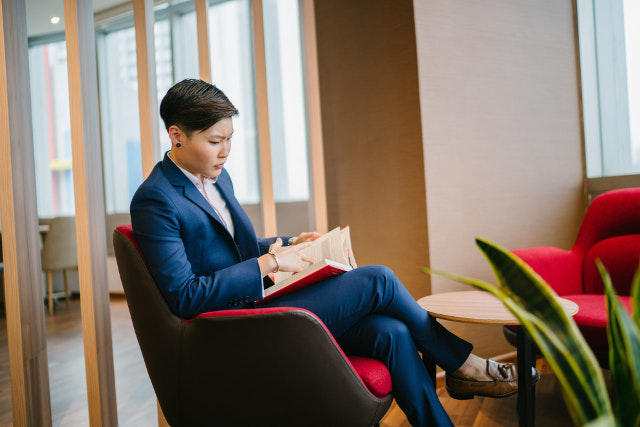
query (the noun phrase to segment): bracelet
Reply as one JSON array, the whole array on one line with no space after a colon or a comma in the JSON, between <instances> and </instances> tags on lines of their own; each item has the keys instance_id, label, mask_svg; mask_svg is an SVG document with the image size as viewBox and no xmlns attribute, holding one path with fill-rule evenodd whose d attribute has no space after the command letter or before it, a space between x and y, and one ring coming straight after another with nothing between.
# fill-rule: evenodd
<instances>
[{"instance_id":1,"label":"bracelet","mask_svg":"<svg viewBox=\"0 0 640 427\"><path fill-rule=\"evenodd\" d=\"M277 255L273 252L268 252L268 254L272 255L275 261L277 266L273 273L277 273L279 271L280 267L279 261Z\"/></svg>"}]
</instances>

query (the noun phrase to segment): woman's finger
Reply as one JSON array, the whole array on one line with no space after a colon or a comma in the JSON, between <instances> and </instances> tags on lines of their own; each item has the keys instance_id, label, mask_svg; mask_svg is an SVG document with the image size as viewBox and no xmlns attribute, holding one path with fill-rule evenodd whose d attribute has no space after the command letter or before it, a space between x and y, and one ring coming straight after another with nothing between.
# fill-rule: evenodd
<instances>
[{"instance_id":1,"label":"woman's finger","mask_svg":"<svg viewBox=\"0 0 640 427\"><path fill-rule=\"evenodd\" d=\"M273 252L275 248L276 249L282 247L282 240L279 238L277 238L275 242L269 247L269 252Z\"/></svg>"}]
</instances>

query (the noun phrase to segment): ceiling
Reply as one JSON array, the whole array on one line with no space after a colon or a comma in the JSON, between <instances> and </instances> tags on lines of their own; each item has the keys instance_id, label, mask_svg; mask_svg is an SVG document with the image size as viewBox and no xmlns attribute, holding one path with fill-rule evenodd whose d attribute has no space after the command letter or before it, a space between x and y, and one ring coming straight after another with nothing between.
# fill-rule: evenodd
<instances>
[{"instance_id":1,"label":"ceiling","mask_svg":"<svg viewBox=\"0 0 640 427\"><path fill-rule=\"evenodd\" d=\"M27 26L27 31L29 36L34 36L60 32L64 31L64 21L63 0L26 0ZM93 4L94 12L99 12L124 3L131 3L133 0L93 0ZM52 24L50 19L54 16L58 16L61 21L57 24Z\"/></svg>"}]
</instances>

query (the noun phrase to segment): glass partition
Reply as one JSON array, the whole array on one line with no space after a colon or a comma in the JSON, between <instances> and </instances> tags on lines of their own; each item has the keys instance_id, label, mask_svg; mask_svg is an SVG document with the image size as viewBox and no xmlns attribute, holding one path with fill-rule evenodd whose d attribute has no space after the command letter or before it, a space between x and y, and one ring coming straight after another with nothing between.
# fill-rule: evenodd
<instances>
[{"instance_id":1,"label":"glass partition","mask_svg":"<svg viewBox=\"0 0 640 427\"><path fill-rule=\"evenodd\" d=\"M38 217L51 217L65 215L74 215L75 209L73 183L70 119L66 47L65 41L56 41L29 48L32 117L36 175L36 185L38 212Z\"/></svg>"},{"instance_id":2,"label":"glass partition","mask_svg":"<svg viewBox=\"0 0 640 427\"><path fill-rule=\"evenodd\" d=\"M234 131L231 154L226 166L233 179L236 196L241 204L256 204L260 203L258 135L257 126L251 12L251 5L249 0L236 0L216 3L209 7L209 35L212 83L224 91L240 113L234 120Z\"/></svg>"},{"instance_id":3,"label":"glass partition","mask_svg":"<svg viewBox=\"0 0 640 427\"><path fill-rule=\"evenodd\" d=\"M306 117L302 61L301 36L298 0L264 0L263 4L269 111L274 194L275 202L297 202L309 200L309 182L307 148Z\"/></svg>"}]
</instances>

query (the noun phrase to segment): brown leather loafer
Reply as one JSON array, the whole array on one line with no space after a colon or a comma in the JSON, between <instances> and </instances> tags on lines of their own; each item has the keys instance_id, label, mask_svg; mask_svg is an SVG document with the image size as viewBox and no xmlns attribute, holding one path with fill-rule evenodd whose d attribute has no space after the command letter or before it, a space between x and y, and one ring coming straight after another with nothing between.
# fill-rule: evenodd
<instances>
[{"instance_id":1,"label":"brown leather loafer","mask_svg":"<svg viewBox=\"0 0 640 427\"><path fill-rule=\"evenodd\" d=\"M494 380L483 381L479 381L471 379L463 379L454 377L450 374L446 374L445 379L445 385L448 392L452 398L462 400L471 399L475 396L481 396L499 398L508 397L518 392L518 381L517 368L515 364L507 363L500 363L487 359L486 373ZM539 373L533 368L534 383L538 381Z\"/></svg>"}]
</instances>

